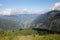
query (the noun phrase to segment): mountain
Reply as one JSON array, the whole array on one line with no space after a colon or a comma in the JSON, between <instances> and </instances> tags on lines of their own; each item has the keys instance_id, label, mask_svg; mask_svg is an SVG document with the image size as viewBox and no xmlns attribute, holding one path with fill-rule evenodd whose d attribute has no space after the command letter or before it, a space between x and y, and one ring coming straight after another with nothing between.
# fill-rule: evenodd
<instances>
[{"instance_id":1,"label":"mountain","mask_svg":"<svg viewBox=\"0 0 60 40\"><path fill-rule=\"evenodd\" d=\"M17 23L14 21L9 20L1 18L0 19L0 31L4 30L2 31L7 30L9 30L14 29L18 27L18 23Z\"/></svg>"},{"instance_id":2,"label":"mountain","mask_svg":"<svg viewBox=\"0 0 60 40\"><path fill-rule=\"evenodd\" d=\"M44 29L55 31L56 31L60 32L60 10L52 10L50 11L40 15L32 22L31 27L31 28L35 28Z\"/></svg>"},{"instance_id":3,"label":"mountain","mask_svg":"<svg viewBox=\"0 0 60 40\"><path fill-rule=\"evenodd\" d=\"M0 18L0 30L7 30L16 29L25 28L29 28L31 23L38 15L39 14L18 14L16 15L1 15Z\"/></svg>"},{"instance_id":4,"label":"mountain","mask_svg":"<svg viewBox=\"0 0 60 40\"><path fill-rule=\"evenodd\" d=\"M28 28L37 28L51 30L56 31L60 31L60 11L58 10L53 10L46 12L43 14L24 14L10 15L0 15L0 30L8 30L15 29Z\"/></svg>"}]
</instances>

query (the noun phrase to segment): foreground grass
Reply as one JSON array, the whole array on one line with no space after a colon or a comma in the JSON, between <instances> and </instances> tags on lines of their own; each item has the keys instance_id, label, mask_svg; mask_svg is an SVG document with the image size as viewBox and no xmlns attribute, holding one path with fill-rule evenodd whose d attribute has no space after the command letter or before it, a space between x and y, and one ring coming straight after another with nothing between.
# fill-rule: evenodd
<instances>
[{"instance_id":1,"label":"foreground grass","mask_svg":"<svg viewBox=\"0 0 60 40\"><path fill-rule=\"evenodd\" d=\"M60 40L60 34L50 34L42 35L38 35L36 31L29 29L26 29L22 30L17 30L11 31L13 30L4 32L2 30L0 33L0 40Z\"/></svg>"},{"instance_id":2,"label":"foreground grass","mask_svg":"<svg viewBox=\"0 0 60 40\"><path fill-rule=\"evenodd\" d=\"M13 36L15 37L11 36L0 37L0 40L60 40L60 35L58 34L49 34L45 35L33 35L21 36Z\"/></svg>"},{"instance_id":3,"label":"foreground grass","mask_svg":"<svg viewBox=\"0 0 60 40\"><path fill-rule=\"evenodd\" d=\"M34 35L26 36L17 36L18 40L60 40L60 35L58 34L50 34L46 35L40 35L42 36L37 35L33 36Z\"/></svg>"}]
</instances>

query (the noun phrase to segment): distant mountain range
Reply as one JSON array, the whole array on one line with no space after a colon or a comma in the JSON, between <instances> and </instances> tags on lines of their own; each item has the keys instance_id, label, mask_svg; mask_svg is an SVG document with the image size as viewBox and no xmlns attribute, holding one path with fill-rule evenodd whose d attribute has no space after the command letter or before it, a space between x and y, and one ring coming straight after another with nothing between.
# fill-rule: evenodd
<instances>
[{"instance_id":1,"label":"distant mountain range","mask_svg":"<svg viewBox=\"0 0 60 40\"><path fill-rule=\"evenodd\" d=\"M10 29L8 30L14 29L27 28L29 28L31 23L38 15L39 14L18 14L16 15L1 15L0 18L0 30L7 30Z\"/></svg>"},{"instance_id":2,"label":"distant mountain range","mask_svg":"<svg viewBox=\"0 0 60 40\"><path fill-rule=\"evenodd\" d=\"M56 31L60 31L60 11L58 10L53 10L46 12L43 14L24 14L10 15L1 15L0 18L0 30L9 30L14 29L12 30L16 29L19 29L24 28L22 29L27 28L35 28L46 29Z\"/></svg>"}]
</instances>

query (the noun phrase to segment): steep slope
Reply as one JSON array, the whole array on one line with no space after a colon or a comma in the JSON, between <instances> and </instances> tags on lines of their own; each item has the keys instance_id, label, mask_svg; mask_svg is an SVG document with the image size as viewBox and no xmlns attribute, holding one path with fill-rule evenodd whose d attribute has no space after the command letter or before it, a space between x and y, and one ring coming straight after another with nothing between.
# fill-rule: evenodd
<instances>
[{"instance_id":1,"label":"steep slope","mask_svg":"<svg viewBox=\"0 0 60 40\"><path fill-rule=\"evenodd\" d=\"M36 28L45 29L49 30L58 31L60 32L60 11L58 10L54 10L50 11L37 17L36 20L33 21L32 24L31 28Z\"/></svg>"}]
</instances>

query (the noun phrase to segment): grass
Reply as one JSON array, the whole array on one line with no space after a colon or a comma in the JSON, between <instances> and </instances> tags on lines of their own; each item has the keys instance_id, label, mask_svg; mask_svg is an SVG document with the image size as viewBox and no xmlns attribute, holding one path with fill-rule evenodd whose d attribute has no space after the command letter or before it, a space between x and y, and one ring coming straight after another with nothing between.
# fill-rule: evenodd
<instances>
[{"instance_id":1,"label":"grass","mask_svg":"<svg viewBox=\"0 0 60 40\"><path fill-rule=\"evenodd\" d=\"M18 40L60 40L60 35L58 34L50 34L46 35L40 35L42 36L37 35L33 36L34 35L22 36L17 36Z\"/></svg>"},{"instance_id":2,"label":"grass","mask_svg":"<svg viewBox=\"0 0 60 40\"><path fill-rule=\"evenodd\" d=\"M22 30L17 30L11 31L13 30L4 32L2 30L0 33L0 40L60 40L60 34L51 34L41 35L37 34L37 32L33 30L29 29L26 29Z\"/></svg>"},{"instance_id":3,"label":"grass","mask_svg":"<svg viewBox=\"0 0 60 40\"><path fill-rule=\"evenodd\" d=\"M22 36L23 35L19 36L14 36L16 37L10 36L6 36L2 38L0 38L0 40L60 40L60 34L53 34L41 35L37 35L37 33L34 37L34 35L30 35Z\"/></svg>"}]
</instances>

